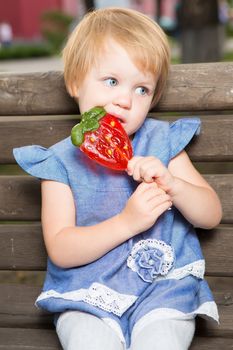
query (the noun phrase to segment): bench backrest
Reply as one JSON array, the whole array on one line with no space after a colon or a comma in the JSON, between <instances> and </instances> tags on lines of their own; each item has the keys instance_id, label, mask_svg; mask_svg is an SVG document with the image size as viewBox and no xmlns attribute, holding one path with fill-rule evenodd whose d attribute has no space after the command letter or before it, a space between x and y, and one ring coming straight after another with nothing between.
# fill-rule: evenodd
<instances>
[{"instance_id":1,"label":"bench backrest","mask_svg":"<svg viewBox=\"0 0 233 350\"><path fill-rule=\"evenodd\" d=\"M221 225L212 231L198 230L206 261L206 274L219 305L221 324L218 328L215 324L199 322L200 334L232 338L233 330L232 316L233 312L232 294L233 288L233 155L233 86L232 82L233 72L233 63L213 63L211 64L179 65L172 66L167 88L159 104L149 115L156 118L173 120L182 116L200 116L202 120L201 134L193 140L187 151L191 158L218 193L221 199L224 213ZM78 107L66 92L61 71L29 74L0 74L0 166L14 164L12 148L30 144L38 144L47 147L69 135L72 127L78 121ZM46 267L46 254L42 238L40 219L40 181L16 171L13 175L8 172L0 177L0 271L44 271ZM33 303L40 290L39 286L16 284L12 286L2 282L0 294L0 327L20 327L24 325L30 327L50 327L51 317L45 313L34 308Z\"/></svg>"}]
</instances>

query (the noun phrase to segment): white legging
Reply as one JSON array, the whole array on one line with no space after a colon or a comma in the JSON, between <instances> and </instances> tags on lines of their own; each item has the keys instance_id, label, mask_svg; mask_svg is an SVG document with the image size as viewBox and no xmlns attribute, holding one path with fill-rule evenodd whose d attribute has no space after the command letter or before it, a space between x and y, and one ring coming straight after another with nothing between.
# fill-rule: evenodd
<instances>
[{"instance_id":1,"label":"white legging","mask_svg":"<svg viewBox=\"0 0 233 350\"><path fill-rule=\"evenodd\" d=\"M64 350L125 350L125 346L120 339L117 333L102 320L97 317L90 314L77 311L70 311L63 314L60 317L57 324L57 333ZM138 332L132 338L130 350L187 350L191 343L195 329L195 320L193 319L186 320L178 319L165 319L163 320L156 320L147 325Z\"/></svg>"}]
</instances>

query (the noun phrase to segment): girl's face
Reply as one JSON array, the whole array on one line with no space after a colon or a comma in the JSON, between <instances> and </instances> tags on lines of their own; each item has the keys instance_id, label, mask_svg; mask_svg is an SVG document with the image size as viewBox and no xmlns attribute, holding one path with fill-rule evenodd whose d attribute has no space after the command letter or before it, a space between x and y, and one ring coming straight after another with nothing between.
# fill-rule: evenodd
<instances>
[{"instance_id":1,"label":"girl's face","mask_svg":"<svg viewBox=\"0 0 233 350\"><path fill-rule=\"evenodd\" d=\"M84 80L78 88L73 87L72 92L74 97L78 98L79 107L81 113L86 111L95 106L101 106L109 113L117 117L120 121L128 134L131 135L140 127L147 115L152 101L156 83L155 77L150 73L139 70L129 56L125 49L114 40L109 39L100 56L96 63L87 74Z\"/></svg>"}]
</instances>

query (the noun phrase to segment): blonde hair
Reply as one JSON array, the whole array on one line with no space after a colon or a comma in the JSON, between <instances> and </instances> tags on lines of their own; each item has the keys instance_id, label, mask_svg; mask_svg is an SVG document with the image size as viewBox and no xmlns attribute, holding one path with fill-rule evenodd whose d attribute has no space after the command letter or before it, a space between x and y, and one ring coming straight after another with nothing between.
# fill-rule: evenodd
<instances>
[{"instance_id":1,"label":"blonde hair","mask_svg":"<svg viewBox=\"0 0 233 350\"><path fill-rule=\"evenodd\" d=\"M71 34L63 51L64 69L64 77L66 86L69 92L72 86L78 87L83 81L90 69L101 55L101 51L107 38L112 38L126 50L133 61L138 68L152 73L155 77L157 83L152 103L152 107L158 102L164 89L168 75L170 59L170 52L168 42L165 34L161 28L151 19L145 15L134 10L122 8L103 8L86 14Z\"/></svg>"}]
</instances>

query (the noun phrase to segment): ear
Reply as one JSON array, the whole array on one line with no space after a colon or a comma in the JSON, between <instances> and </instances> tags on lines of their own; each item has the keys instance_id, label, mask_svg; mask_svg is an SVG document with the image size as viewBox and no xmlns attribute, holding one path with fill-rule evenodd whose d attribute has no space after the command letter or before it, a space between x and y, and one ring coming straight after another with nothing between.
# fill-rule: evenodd
<instances>
[{"instance_id":1,"label":"ear","mask_svg":"<svg viewBox=\"0 0 233 350\"><path fill-rule=\"evenodd\" d=\"M78 88L77 88L76 84L72 83L74 84L72 84L67 87L68 93L69 93L71 97L76 98L80 97L79 96Z\"/></svg>"}]
</instances>

